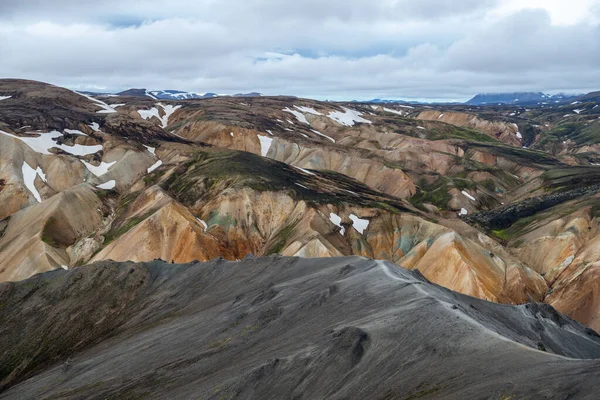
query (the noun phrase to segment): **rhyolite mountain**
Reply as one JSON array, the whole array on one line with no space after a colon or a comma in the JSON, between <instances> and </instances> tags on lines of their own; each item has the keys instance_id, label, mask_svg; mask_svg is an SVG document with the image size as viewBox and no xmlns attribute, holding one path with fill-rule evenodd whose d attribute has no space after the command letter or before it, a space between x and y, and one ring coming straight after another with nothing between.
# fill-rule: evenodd
<instances>
[{"instance_id":1,"label":"rhyolite mountain","mask_svg":"<svg viewBox=\"0 0 600 400\"><path fill-rule=\"evenodd\" d=\"M577 97L577 95L566 95L562 94L552 95L548 95L541 92L516 92L514 93L486 93L478 94L468 101L466 104L473 105L486 105L509 104L522 104L526 105L537 104L547 102L559 103L568 101Z\"/></svg>"},{"instance_id":2,"label":"rhyolite mountain","mask_svg":"<svg viewBox=\"0 0 600 400\"><path fill-rule=\"evenodd\" d=\"M79 271L91 271L87 286L72 289L96 294L95 279L109 264L118 270L157 259L202 268L203 262L222 258L225 267L254 256L276 269L277 254L302 269L321 268L323 273L343 255L382 260L419 273L432 283L475 298L508 305L534 304L562 321L572 319L592 329L600 330L600 227L598 223L600 204L600 107L593 96L571 102L529 106L407 105L326 102L282 96L223 97L178 100L156 99L144 90L120 96L92 96L34 81L2 79L0 89L0 282L8 282L1 287L0 313L7 309L9 321L22 313L20 307L44 314L43 310L26 303L38 281L52 289L40 292L50 305L69 299L61 279L79 280ZM67 353L53 353L55 340L39 336L39 351L51 353L47 360L18 355L3 370L9 386L38 373L50 373ZM76 300L68 307L101 308L97 321L111 320L113 311L151 312L154 296L133 308L121 294L115 299L95 305ZM595 353L569 353L570 340L559 340L552 346L541 340L544 349L570 357L595 358ZM541 327L533 333L519 328L509 339L536 348ZM545 377L565 374L553 360L545 359L556 367ZM127 382L116 380L110 386L123 393ZM503 306L492 306L486 314L495 319ZM194 279L181 280L181 293L186 293ZM328 312L345 315L342 301ZM413 333L421 337L432 329L421 325ZM598 370L593 363L580 365L592 375ZM107 275L105 285L117 285L117 276ZM371 310L386 314L388 307L385 302ZM241 397L260 397L261 391L251 394L240 389ZM48 319L47 326L66 325L58 319ZM91 337L109 338L96 333L90 320ZM284 298L282 308L292 307L292 299ZM459 317L458 331L469 329ZM356 293L370 291L367 281ZM555 384L570 393L564 380ZM168 266L156 261L152 270ZM525 365L537 357L527 353ZM13 290L30 293L18 298ZM416 392L434 389L424 384ZM327 325L315 323L316 332ZM299 274L300 281L313 278ZM580 397L589 395L584 387Z\"/></svg>"}]
</instances>

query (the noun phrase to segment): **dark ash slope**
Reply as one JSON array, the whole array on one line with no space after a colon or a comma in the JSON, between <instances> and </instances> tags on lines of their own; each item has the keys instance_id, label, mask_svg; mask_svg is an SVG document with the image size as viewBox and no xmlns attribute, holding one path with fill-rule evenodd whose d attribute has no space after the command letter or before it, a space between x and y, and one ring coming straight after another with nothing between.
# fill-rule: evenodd
<instances>
[{"instance_id":1,"label":"dark ash slope","mask_svg":"<svg viewBox=\"0 0 600 400\"><path fill-rule=\"evenodd\" d=\"M600 369L600 359L600 338L596 333L561 315L547 305L503 306L460 295L426 282L420 275L388 264L357 257L321 259L282 258L277 256L233 262L217 260L206 263L173 265L157 262L139 264L103 262L69 271L53 271L22 282L0 284L0 378L5 390L0 399L89 398L315 399L320 398L348 399L481 398L595 398ZM70 357L70 367L64 363Z\"/></svg>"}]
</instances>

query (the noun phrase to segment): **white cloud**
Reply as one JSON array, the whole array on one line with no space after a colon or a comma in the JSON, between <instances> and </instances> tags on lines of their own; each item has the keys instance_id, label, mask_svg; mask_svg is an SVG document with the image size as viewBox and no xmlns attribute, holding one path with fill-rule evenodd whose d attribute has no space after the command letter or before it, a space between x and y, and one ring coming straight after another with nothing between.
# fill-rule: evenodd
<instances>
[{"instance_id":1,"label":"white cloud","mask_svg":"<svg viewBox=\"0 0 600 400\"><path fill-rule=\"evenodd\" d=\"M468 0L450 2L443 0L383 0L375 2L364 0L249 0L236 2L176 0L165 4L156 0L107 1L91 3L72 0L43 1L37 0L3 0L0 5L0 54L11 54L0 65L0 76L36 79L79 89L104 87L110 90L138 87L223 92L260 91L266 94L288 94L335 99L385 97L440 98L464 99L478 91L518 91L522 90L591 91L600 80L600 31L598 20L600 0L572 0L567 11L564 1Z\"/></svg>"}]
</instances>

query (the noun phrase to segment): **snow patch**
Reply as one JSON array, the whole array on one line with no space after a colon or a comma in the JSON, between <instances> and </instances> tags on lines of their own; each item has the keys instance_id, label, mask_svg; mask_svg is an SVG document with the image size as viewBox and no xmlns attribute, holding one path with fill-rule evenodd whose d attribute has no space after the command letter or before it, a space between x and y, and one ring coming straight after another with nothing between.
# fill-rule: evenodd
<instances>
[{"instance_id":1,"label":"snow patch","mask_svg":"<svg viewBox=\"0 0 600 400\"><path fill-rule=\"evenodd\" d=\"M41 203L41 197L39 193L34 184L36 176L37 174L46 183L46 176L43 171L39 166L34 170L30 165L23 161L22 170L23 180L26 187L33 195L38 202Z\"/></svg>"},{"instance_id":2,"label":"snow patch","mask_svg":"<svg viewBox=\"0 0 600 400\"><path fill-rule=\"evenodd\" d=\"M350 213L349 217L352 221L353 223L353 227L362 235L369 225L370 221L366 219L361 219L355 215Z\"/></svg>"},{"instance_id":3,"label":"snow patch","mask_svg":"<svg viewBox=\"0 0 600 400\"><path fill-rule=\"evenodd\" d=\"M91 123L93 124L88 125L90 128L96 132L97 132L101 131L99 129L99 124L96 122Z\"/></svg>"},{"instance_id":4,"label":"snow patch","mask_svg":"<svg viewBox=\"0 0 600 400\"><path fill-rule=\"evenodd\" d=\"M271 130L266 130L266 131L269 135L273 136L273 134Z\"/></svg>"},{"instance_id":5,"label":"snow patch","mask_svg":"<svg viewBox=\"0 0 600 400\"><path fill-rule=\"evenodd\" d=\"M330 213L330 214L329 218L332 223L342 229L340 230L341 235L344 235L345 231L345 229L341 224L342 219L338 215L334 213Z\"/></svg>"},{"instance_id":6,"label":"snow patch","mask_svg":"<svg viewBox=\"0 0 600 400\"><path fill-rule=\"evenodd\" d=\"M102 108L103 109L96 112L97 113L116 113L117 111L111 106L100 100L96 99L92 97L78 92L73 92L88 99L93 102L98 106Z\"/></svg>"},{"instance_id":7,"label":"snow patch","mask_svg":"<svg viewBox=\"0 0 600 400\"><path fill-rule=\"evenodd\" d=\"M99 177L107 173L110 168L117 162L115 161L114 161L110 163L101 162L99 166L95 166L85 161L81 160L82 162L89 171L96 176Z\"/></svg>"},{"instance_id":8,"label":"snow patch","mask_svg":"<svg viewBox=\"0 0 600 400\"><path fill-rule=\"evenodd\" d=\"M0 96L0 101L3 100L5 100L10 98L13 96Z\"/></svg>"},{"instance_id":9,"label":"snow patch","mask_svg":"<svg viewBox=\"0 0 600 400\"><path fill-rule=\"evenodd\" d=\"M292 113L296 118L298 121L306 124L310 124L309 123L304 114L298 111L290 109L290 108L287 107L282 111ZM288 122L292 123L289 121L288 121Z\"/></svg>"},{"instance_id":10,"label":"snow patch","mask_svg":"<svg viewBox=\"0 0 600 400\"><path fill-rule=\"evenodd\" d=\"M384 106L383 110L390 113L396 114L402 116L405 114L404 112L395 110L389 108L385 108Z\"/></svg>"},{"instance_id":11,"label":"snow patch","mask_svg":"<svg viewBox=\"0 0 600 400\"><path fill-rule=\"evenodd\" d=\"M295 184L298 186L299 186L305 189L310 190L309 188L303 185L296 182Z\"/></svg>"},{"instance_id":12,"label":"snow patch","mask_svg":"<svg viewBox=\"0 0 600 400\"><path fill-rule=\"evenodd\" d=\"M230 132L230 136L233 137L234 137L234 132Z\"/></svg>"},{"instance_id":13,"label":"snow patch","mask_svg":"<svg viewBox=\"0 0 600 400\"><path fill-rule=\"evenodd\" d=\"M516 133L517 138L522 139L523 139L522 134L519 132Z\"/></svg>"},{"instance_id":14,"label":"snow patch","mask_svg":"<svg viewBox=\"0 0 600 400\"><path fill-rule=\"evenodd\" d=\"M100 185L95 186L97 187L97 188L109 190L114 189L114 188L116 185L116 181L114 180L110 180Z\"/></svg>"},{"instance_id":15,"label":"snow patch","mask_svg":"<svg viewBox=\"0 0 600 400\"><path fill-rule=\"evenodd\" d=\"M161 166L164 163L160 160L157 161L157 162L147 169L147 173L151 173L152 172Z\"/></svg>"},{"instance_id":16,"label":"snow patch","mask_svg":"<svg viewBox=\"0 0 600 400\"><path fill-rule=\"evenodd\" d=\"M336 143L336 141L332 138L315 130L313 130L311 129L312 132L316 134L321 136L330 140L334 143Z\"/></svg>"},{"instance_id":17,"label":"snow patch","mask_svg":"<svg viewBox=\"0 0 600 400\"><path fill-rule=\"evenodd\" d=\"M421 127L423 126L418 126L417 129L421 129L424 130L427 128Z\"/></svg>"},{"instance_id":18,"label":"snow patch","mask_svg":"<svg viewBox=\"0 0 600 400\"><path fill-rule=\"evenodd\" d=\"M468 215L468 211L464 208L461 208L461 210L459 214L459 216L461 216Z\"/></svg>"},{"instance_id":19,"label":"snow patch","mask_svg":"<svg viewBox=\"0 0 600 400\"><path fill-rule=\"evenodd\" d=\"M305 169L298 167L294 167L297 169L309 175L316 176L316 174L309 171Z\"/></svg>"},{"instance_id":20,"label":"snow patch","mask_svg":"<svg viewBox=\"0 0 600 400\"><path fill-rule=\"evenodd\" d=\"M64 144L58 144L52 139L55 139L63 136L61 132L55 131L44 133L38 133L38 137L19 137L0 130L0 133L20 140L29 146L30 148L39 153L47 155L51 155L48 149L55 147L60 149L70 154L81 156L93 154L103 149L102 145L87 146L75 144L74 146L68 146Z\"/></svg>"},{"instance_id":21,"label":"snow patch","mask_svg":"<svg viewBox=\"0 0 600 400\"><path fill-rule=\"evenodd\" d=\"M171 106L173 105L163 105L162 103L158 103L163 109L163 110L165 114L161 120L162 122L162 127L165 128L168 126L168 121L170 117L174 112L180 108L181 108L181 105Z\"/></svg>"},{"instance_id":22,"label":"snow patch","mask_svg":"<svg viewBox=\"0 0 600 400\"><path fill-rule=\"evenodd\" d=\"M584 111L586 110L584 109L576 109L572 111L575 112L573 113L579 114Z\"/></svg>"},{"instance_id":23,"label":"snow patch","mask_svg":"<svg viewBox=\"0 0 600 400\"><path fill-rule=\"evenodd\" d=\"M462 192L463 196L464 195L470 199L470 200L475 201L476 201L476 198L474 197L464 190Z\"/></svg>"},{"instance_id":24,"label":"snow patch","mask_svg":"<svg viewBox=\"0 0 600 400\"><path fill-rule=\"evenodd\" d=\"M257 135L260 142L261 148L261 155L265 158L271 146L273 139L266 136L258 135Z\"/></svg>"},{"instance_id":25,"label":"snow patch","mask_svg":"<svg viewBox=\"0 0 600 400\"><path fill-rule=\"evenodd\" d=\"M156 155L156 153L155 152L156 148L145 145L143 145L152 155Z\"/></svg>"},{"instance_id":26,"label":"snow patch","mask_svg":"<svg viewBox=\"0 0 600 400\"><path fill-rule=\"evenodd\" d=\"M161 103L157 103L156 105L161 107L164 115L161 118L158 108L154 107L148 110L138 110L138 114L139 114L141 118L148 120L155 117L161 121L161 127L165 129L168 125L169 118L177 109L181 108L181 105L174 106L170 105L165 105Z\"/></svg>"},{"instance_id":27,"label":"snow patch","mask_svg":"<svg viewBox=\"0 0 600 400\"><path fill-rule=\"evenodd\" d=\"M309 107L299 106L295 105L294 107L304 113L307 113L319 116L324 114L319 112L314 109Z\"/></svg>"},{"instance_id":28,"label":"snow patch","mask_svg":"<svg viewBox=\"0 0 600 400\"><path fill-rule=\"evenodd\" d=\"M87 136L86 134L79 130L65 129L64 131L69 134L80 135Z\"/></svg>"},{"instance_id":29,"label":"snow patch","mask_svg":"<svg viewBox=\"0 0 600 400\"><path fill-rule=\"evenodd\" d=\"M196 216L196 220L203 226L205 231L206 231L208 227L207 223L203 220L197 217Z\"/></svg>"},{"instance_id":30,"label":"snow patch","mask_svg":"<svg viewBox=\"0 0 600 400\"><path fill-rule=\"evenodd\" d=\"M361 117L362 113L354 110L349 109L345 107L341 108L345 111L343 112L337 111L333 111L329 113L328 117L333 120L343 125L348 126L354 126L355 123L363 123L372 124L372 122L368 120Z\"/></svg>"},{"instance_id":31,"label":"snow patch","mask_svg":"<svg viewBox=\"0 0 600 400\"><path fill-rule=\"evenodd\" d=\"M444 113L442 113L438 116L438 120L442 118L444 115Z\"/></svg>"}]
</instances>

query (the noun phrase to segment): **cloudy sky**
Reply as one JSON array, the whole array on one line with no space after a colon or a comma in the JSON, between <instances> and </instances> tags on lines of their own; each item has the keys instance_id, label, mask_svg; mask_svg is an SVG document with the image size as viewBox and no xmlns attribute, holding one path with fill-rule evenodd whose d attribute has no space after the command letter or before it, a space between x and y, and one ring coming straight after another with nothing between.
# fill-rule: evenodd
<instances>
[{"instance_id":1,"label":"cloudy sky","mask_svg":"<svg viewBox=\"0 0 600 400\"><path fill-rule=\"evenodd\" d=\"M256 91L266 94L288 94L330 100L384 98L465 100L478 92L542 91L549 93L568 92L587 92L600 89L600 0L100 0L0 0L0 76L36 79L80 90L114 91L132 87L226 93Z\"/></svg>"}]
</instances>

